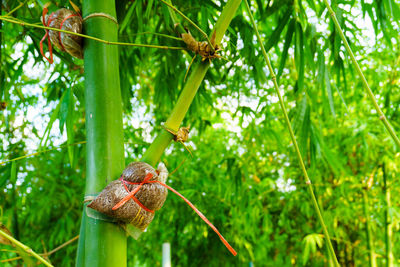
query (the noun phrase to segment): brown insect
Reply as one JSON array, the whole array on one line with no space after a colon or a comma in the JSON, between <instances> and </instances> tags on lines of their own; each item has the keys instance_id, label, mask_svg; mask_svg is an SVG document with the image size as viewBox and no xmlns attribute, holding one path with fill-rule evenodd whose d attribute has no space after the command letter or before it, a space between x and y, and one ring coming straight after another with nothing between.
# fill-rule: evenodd
<instances>
[{"instance_id":1,"label":"brown insect","mask_svg":"<svg viewBox=\"0 0 400 267\"><path fill-rule=\"evenodd\" d=\"M215 30L211 38L211 43L214 48L210 47L209 43L205 41L201 42L197 41L190 33L190 32L182 34L182 39L186 44L188 49L198 54L202 57L202 61L205 61L207 58L211 64L211 59L217 58L221 58L221 56L217 53L222 50L219 46L215 44L215 39L216 33Z\"/></svg>"},{"instance_id":2,"label":"brown insect","mask_svg":"<svg viewBox=\"0 0 400 267\"><path fill-rule=\"evenodd\" d=\"M192 157L193 156L190 150L184 143L185 142L188 140L189 136L190 126L186 127L181 127L176 133L170 129L166 128L168 127L163 126L163 128L174 136L173 140L182 144L189 153Z\"/></svg>"}]
</instances>

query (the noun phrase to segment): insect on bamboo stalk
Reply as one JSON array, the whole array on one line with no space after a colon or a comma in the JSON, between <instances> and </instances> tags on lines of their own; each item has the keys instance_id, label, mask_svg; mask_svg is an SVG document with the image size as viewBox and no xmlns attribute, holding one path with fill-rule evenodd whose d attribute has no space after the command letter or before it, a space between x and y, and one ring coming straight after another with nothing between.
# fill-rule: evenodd
<instances>
[{"instance_id":1,"label":"insect on bamboo stalk","mask_svg":"<svg viewBox=\"0 0 400 267\"><path fill-rule=\"evenodd\" d=\"M268 56L266 52L260 35L258 31L257 25L254 19L247 0L245 0L246 9L249 16L262 51L263 56L266 62L272 78L271 78L274 84L275 91L278 96L281 109L284 115L285 121L292 141L294 145L300 166L303 173L312 202L312 203L321 225L331 254L334 258L335 266L339 266L337 258L331 242L330 236L327 228L320 208L316 199L312 185L302 158L301 153L296 140L285 106L283 99L279 90L279 86L277 82L276 76L273 69Z\"/></svg>"}]
</instances>

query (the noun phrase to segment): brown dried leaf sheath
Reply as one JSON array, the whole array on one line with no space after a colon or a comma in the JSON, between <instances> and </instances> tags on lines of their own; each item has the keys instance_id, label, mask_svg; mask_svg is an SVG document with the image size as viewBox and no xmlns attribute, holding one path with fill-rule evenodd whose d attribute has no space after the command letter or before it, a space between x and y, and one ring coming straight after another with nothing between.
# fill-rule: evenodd
<instances>
[{"instance_id":1,"label":"brown dried leaf sheath","mask_svg":"<svg viewBox=\"0 0 400 267\"><path fill-rule=\"evenodd\" d=\"M130 223L141 230L144 231L153 219L154 213L149 212L140 207L133 199L128 200L124 205L116 210L112 210L113 207L128 194L128 193L120 180L116 180L107 185L106 188L87 206L116 219L117 219L124 223ZM166 188L157 183L153 183L149 184L144 184L134 196L147 208L155 211L161 208L165 201L168 192ZM128 165L123 172L122 177L125 180L130 182L139 183L143 181L147 173L151 172L154 176L150 181L160 179L154 168L147 164L142 162L135 162ZM132 191L140 185L133 185L127 184L128 189Z\"/></svg>"},{"instance_id":2,"label":"brown dried leaf sheath","mask_svg":"<svg viewBox=\"0 0 400 267\"><path fill-rule=\"evenodd\" d=\"M65 8L63 8L56 11L50 15L46 17L46 25L50 19L49 27L51 27L69 31L77 33L82 33L82 18L74 12ZM61 50L64 50L73 56L81 59L83 58L82 43L82 38L79 36L69 34L50 30L49 32L49 36L52 43ZM64 19L75 14L76 16L71 17L67 19L63 22ZM62 27L60 26L62 22ZM61 38L62 46L60 40Z\"/></svg>"}]
</instances>

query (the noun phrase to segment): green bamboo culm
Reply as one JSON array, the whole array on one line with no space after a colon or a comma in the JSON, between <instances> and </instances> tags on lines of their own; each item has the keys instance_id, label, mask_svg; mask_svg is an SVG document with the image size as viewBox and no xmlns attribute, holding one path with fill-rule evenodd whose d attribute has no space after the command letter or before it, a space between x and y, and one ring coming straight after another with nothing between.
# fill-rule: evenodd
<instances>
[{"instance_id":1,"label":"green bamboo culm","mask_svg":"<svg viewBox=\"0 0 400 267\"><path fill-rule=\"evenodd\" d=\"M271 75L275 90L278 96L280 105L291 137L291 139L294 145L301 169L303 173L312 202L314 208L317 214L319 220L328 245L329 251L333 258L335 266L339 266L339 264L333 247L331 242L329 233L324 221L322 214L322 211L319 206L314 193L313 188L302 158L301 153L296 140L285 106L284 102L279 90L279 86L277 82L276 77L268 56L266 52L260 35L258 29L251 12L250 7L247 0L245 0L246 9L249 16L255 32L263 54L265 60Z\"/></svg>"},{"instance_id":2,"label":"green bamboo culm","mask_svg":"<svg viewBox=\"0 0 400 267\"><path fill-rule=\"evenodd\" d=\"M386 165L385 161L382 166L382 170L384 182L384 192L386 201L385 214L385 234L386 256L386 267L390 267L394 266L393 246L392 245L393 226L391 217L390 213L391 205L391 198L390 187L388 184Z\"/></svg>"},{"instance_id":3,"label":"green bamboo culm","mask_svg":"<svg viewBox=\"0 0 400 267\"><path fill-rule=\"evenodd\" d=\"M194 98L201 83L205 76L210 64L209 64L207 59L205 62L199 62L195 64L191 73L169 117L165 123L165 127L174 131L177 131ZM172 134L164 130L156 138L145 153L142 159L142 161L149 163L151 165L155 166L160 159L164 151L168 146L173 138ZM219 44L223 37L241 2L241 0L229 0L226 4L214 28L216 34L215 43Z\"/></svg>"},{"instance_id":4,"label":"green bamboo culm","mask_svg":"<svg viewBox=\"0 0 400 267\"><path fill-rule=\"evenodd\" d=\"M85 92L87 154L86 155L86 183L85 196L95 196L111 181L117 179L124 169L124 146L123 139L122 106L119 77L118 47L108 45L91 40L85 39L84 44ZM76 266L124 267L127 263L127 238L125 233L117 224L89 217L85 213L86 204L83 209L80 237L78 248ZM107 40L118 41L117 25L111 20L102 16L95 16L85 21L84 26L87 35ZM96 13L104 13L116 18L115 0L83 0L83 17Z\"/></svg>"},{"instance_id":5,"label":"green bamboo culm","mask_svg":"<svg viewBox=\"0 0 400 267\"><path fill-rule=\"evenodd\" d=\"M361 79L362 84L379 116L379 118L397 146L398 149L400 149L400 140L392 126L390 124L385 115L379 106L371 89L356 59L350 47L344 34L336 17L335 13L329 4L328 0L323 0L327 8L335 26L343 42L347 52L348 53L355 68Z\"/></svg>"},{"instance_id":6,"label":"green bamboo culm","mask_svg":"<svg viewBox=\"0 0 400 267\"><path fill-rule=\"evenodd\" d=\"M368 190L366 187L363 191L363 200L364 216L366 217L365 226L366 236L367 240L367 244L369 256L369 263L370 267L377 267L376 257L373 239L373 235L371 231L371 227L369 217L369 205Z\"/></svg>"}]
</instances>

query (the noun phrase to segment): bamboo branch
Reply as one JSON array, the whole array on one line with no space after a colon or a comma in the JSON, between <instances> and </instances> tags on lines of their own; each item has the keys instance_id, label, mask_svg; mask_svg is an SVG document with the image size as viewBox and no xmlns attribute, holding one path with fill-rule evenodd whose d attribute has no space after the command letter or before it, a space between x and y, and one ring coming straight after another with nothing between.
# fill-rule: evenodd
<instances>
[{"instance_id":1,"label":"bamboo branch","mask_svg":"<svg viewBox=\"0 0 400 267\"><path fill-rule=\"evenodd\" d=\"M19 160L33 156L35 156L43 153L47 153L58 149L65 148L71 146L73 146L81 144L85 144L87 142L85 141L82 141L74 143L65 145L64 145L50 149L45 150L36 152L29 154L18 157L8 160L1 162L0 161L0 165L2 165L11 162Z\"/></svg>"},{"instance_id":2,"label":"bamboo branch","mask_svg":"<svg viewBox=\"0 0 400 267\"><path fill-rule=\"evenodd\" d=\"M187 112L208 69L210 64L207 60L206 62L198 62L191 73L170 115L164 125L166 127L176 132L183 120L185 115ZM173 137L172 134L164 130L156 138L144 154L142 160L154 166L156 165L164 151L170 143ZM219 43L222 39L231 21L235 15L237 9L240 4L241 0L229 0L226 4L214 28L216 35L215 42Z\"/></svg>"},{"instance_id":3,"label":"bamboo branch","mask_svg":"<svg viewBox=\"0 0 400 267\"><path fill-rule=\"evenodd\" d=\"M17 246L23 250L27 253L31 255L44 264L49 267L53 267L53 265L46 261L46 260L36 253L29 247L25 245L11 236L4 232L5 231L0 230L0 235L1 235Z\"/></svg>"},{"instance_id":4,"label":"bamboo branch","mask_svg":"<svg viewBox=\"0 0 400 267\"><path fill-rule=\"evenodd\" d=\"M309 177L302 158L301 153L299 148L293 131L291 125L285 106L283 99L279 90L279 86L277 82L276 77L268 56L263 45L263 42L259 33L258 29L251 12L250 7L247 0L245 0L246 8L255 32L265 60L271 75L271 78L274 84L275 90L278 96L281 109L282 109L289 132L297 154L298 160L300 164L311 198L313 206L316 212L321 225L329 247L330 252L334 259L335 265L339 266L334 249L331 242L329 233L324 221L322 214L314 193L310 178Z\"/></svg>"},{"instance_id":5,"label":"bamboo branch","mask_svg":"<svg viewBox=\"0 0 400 267\"><path fill-rule=\"evenodd\" d=\"M49 252L40 253L39 255L47 258L49 256L54 253L70 244L75 241L79 238L79 235L67 241ZM19 257L16 257L0 261L1 263L13 261L18 260L23 258L21 256L17 256ZM11 252L18 253L18 251L2 250L0 250L1 251L6 251Z\"/></svg>"},{"instance_id":6,"label":"bamboo branch","mask_svg":"<svg viewBox=\"0 0 400 267\"><path fill-rule=\"evenodd\" d=\"M382 122L396 144L399 149L400 147L400 140L396 134L396 133L388 121L385 115L382 111L378 104L372 91L369 86L357 61L350 47L344 34L336 17L335 13L329 4L327 0L323 0L327 8L335 26L341 38L354 66L362 81L362 84L368 95L379 116L379 118Z\"/></svg>"},{"instance_id":7,"label":"bamboo branch","mask_svg":"<svg viewBox=\"0 0 400 267\"><path fill-rule=\"evenodd\" d=\"M73 238L69 240L57 247L50 251L46 253L40 254L44 256L49 256L54 253L63 248L67 246L73 242L79 239L79 235L78 235Z\"/></svg>"},{"instance_id":8,"label":"bamboo branch","mask_svg":"<svg viewBox=\"0 0 400 267\"><path fill-rule=\"evenodd\" d=\"M22 26L29 26L31 27L54 31L61 32L82 37L83 38L89 39L106 44L111 45L129 46L138 47L155 48L159 49L172 50L186 50L186 48L182 47L172 47L155 45L145 44L140 44L130 43L111 41L104 40L99 38L83 34L73 32L57 28L49 27L41 25L34 24L21 21L5 16L0 16L0 20L6 21L11 23L18 24Z\"/></svg>"},{"instance_id":9,"label":"bamboo branch","mask_svg":"<svg viewBox=\"0 0 400 267\"><path fill-rule=\"evenodd\" d=\"M142 32L133 34L125 35L120 35L120 37L133 36L144 35L148 34L149 35L154 35L162 37L176 40L181 41L183 41L182 38L169 35L165 34L149 32Z\"/></svg>"}]
</instances>

